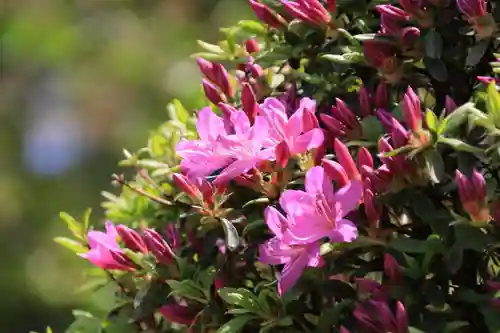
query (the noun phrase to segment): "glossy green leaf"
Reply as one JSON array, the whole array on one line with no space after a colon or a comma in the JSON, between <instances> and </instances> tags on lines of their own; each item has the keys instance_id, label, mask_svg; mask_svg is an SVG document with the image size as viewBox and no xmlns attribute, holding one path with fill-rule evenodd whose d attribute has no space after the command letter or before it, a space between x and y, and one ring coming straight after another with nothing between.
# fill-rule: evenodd
<instances>
[{"instance_id":1,"label":"glossy green leaf","mask_svg":"<svg viewBox=\"0 0 500 333\"><path fill-rule=\"evenodd\" d=\"M439 59L429 58L431 57L425 57L424 60L424 64L429 73L432 77L438 81L443 82L445 82L448 78L448 72L445 63Z\"/></svg>"},{"instance_id":2,"label":"glossy green leaf","mask_svg":"<svg viewBox=\"0 0 500 333\"><path fill-rule=\"evenodd\" d=\"M438 142L441 143L448 145L454 148L455 150L473 153L481 153L484 151L483 150L477 147L475 147L464 142L458 139L442 137L438 139Z\"/></svg>"},{"instance_id":3,"label":"glossy green leaf","mask_svg":"<svg viewBox=\"0 0 500 333\"><path fill-rule=\"evenodd\" d=\"M442 37L436 30L432 29L426 35L424 39L425 54L430 58L434 59L438 59L441 58L443 50L443 41Z\"/></svg>"},{"instance_id":4,"label":"glossy green leaf","mask_svg":"<svg viewBox=\"0 0 500 333\"><path fill-rule=\"evenodd\" d=\"M427 170L430 178L433 183L440 183L443 179L445 175L444 162L440 153L434 149L428 149L423 154L425 161Z\"/></svg>"},{"instance_id":5,"label":"glossy green leaf","mask_svg":"<svg viewBox=\"0 0 500 333\"><path fill-rule=\"evenodd\" d=\"M433 111L429 110L426 110L425 117L427 125L430 130L434 132L437 132L439 125L439 121L436 115Z\"/></svg>"},{"instance_id":6,"label":"glossy green leaf","mask_svg":"<svg viewBox=\"0 0 500 333\"><path fill-rule=\"evenodd\" d=\"M495 82L493 81L488 85L487 92L487 109L490 116L497 128L500 126L500 93L497 91Z\"/></svg>"},{"instance_id":7,"label":"glossy green leaf","mask_svg":"<svg viewBox=\"0 0 500 333\"><path fill-rule=\"evenodd\" d=\"M59 216L66 224L68 228L73 235L75 237L81 240L83 240L83 229L82 225L78 221L68 214L64 212L61 212Z\"/></svg>"},{"instance_id":8,"label":"glossy green leaf","mask_svg":"<svg viewBox=\"0 0 500 333\"><path fill-rule=\"evenodd\" d=\"M224 218L221 218L220 220L222 224L226 237L226 245L228 249L232 251L236 249L239 245L240 241L238 232L234 225L231 222Z\"/></svg>"},{"instance_id":9,"label":"glossy green leaf","mask_svg":"<svg viewBox=\"0 0 500 333\"><path fill-rule=\"evenodd\" d=\"M223 325L218 329L216 333L237 333L241 332L248 322L255 318L254 316L246 315L241 315L243 316L238 316L232 319Z\"/></svg>"},{"instance_id":10,"label":"glossy green leaf","mask_svg":"<svg viewBox=\"0 0 500 333\"><path fill-rule=\"evenodd\" d=\"M398 238L391 240L388 244L388 246L402 252L413 253L425 253L427 248L427 241L425 240L420 240L408 238Z\"/></svg>"},{"instance_id":11,"label":"glossy green leaf","mask_svg":"<svg viewBox=\"0 0 500 333\"><path fill-rule=\"evenodd\" d=\"M75 254L79 254L88 252L88 248L76 241L65 237L57 237L53 240L57 243L69 249L75 253Z\"/></svg>"}]
</instances>

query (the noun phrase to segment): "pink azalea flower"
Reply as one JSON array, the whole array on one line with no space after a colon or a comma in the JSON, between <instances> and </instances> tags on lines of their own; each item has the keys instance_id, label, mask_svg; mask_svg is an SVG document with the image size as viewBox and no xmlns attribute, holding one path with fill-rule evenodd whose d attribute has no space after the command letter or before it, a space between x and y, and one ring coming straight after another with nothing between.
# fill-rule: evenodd
<instances>
[{"instance_id":1,"label":"pink azalea flower","mask_svg":"<svg viewBox=\"0 0 500 333\"><path fill-rule=\"evenodd\" d=\"M88 239L90 250L85 254L79 255L87 260L98 267L109 270L113 269L120 270L130 270L134 269L132 264L118 244L118 233L114 225L109 220L106 224L106 232L94 231L88 231Z\"/></svg>"},{"instance_id":2,"label":"pink azalea flower","mask_svg":"<svg viewBox=\"0 0 500 333\"><path fill-rule=\"evenodd\" d=\"M322 167L314 167L307 172L305 182L305 187L306 191L294 190L285 191L280 199L280 205L293 217L293 223L287 231L283 238L285 242L295 244L305 244L314 242L324 237L330 238L330 240L340 242L352 242L358 235L356 226L350 221L343 218L349 213L357 208L362 196L362 184L358 181L354 181L349 183L336 192L334 192L332 181L326 174Z\"/></svg>"},{"instance_id":3,"label":"pink azalea flower","mask_svg":"<svg viewBox=\"0 0 500 333\"><path fill-rule=\"evenodd\" d=\"M203 108L198 114L197 129L200 140L181 140L176 147L177 154L182 158L181 167L187 176L192 179L207 176L220 169L224 169L216 178L215 183L224 183L242 174L255 167L261 162L274 159L274 146L268 139L268 122L261 116L257 116L253 125L251 125L247 115L242 110L237 110L231 113L230 118L232 130L228 131L222 118L213 113L210 108Z\"/></svg>"},{"instance_id":4,"label":"pink azalea flower","mask_svg":"<svg viewBox=\"0 0 500 333\"><path fill-rule=\"evenodd\" d=\"M299 108L288 119L287 112L287 108L281 101L276 98L267 98L261 106L261 113L267 120L269 124L269 136L276 146L283 141L292 156L306 152L312 149L317 148L323 143L324 138L323 131L310 121L314 117L315 102L308 98L303 98L300 102Z\"/></svg>"},{"instance_id":5,"label":"pink azalea flower","mask_svg":"<svg viewBox=\"0 0 500 333\"><path fill-rule=\"evenodd\" d=\"M294 285L298 280L306 267L317 267L323 264L320 254L320 246L318 242L314 242L309 244L297 245L289 245L283 242L283 235L290 223L291 222L273 207L267 207L265 211L265 220L270 230L274 233L275 237L263 244L259 246L260 261L267 264L274 265L284 264L285 265L281 273L278 284L278 291L281 296L284 293Z\"/></svg>"}]
</instances>

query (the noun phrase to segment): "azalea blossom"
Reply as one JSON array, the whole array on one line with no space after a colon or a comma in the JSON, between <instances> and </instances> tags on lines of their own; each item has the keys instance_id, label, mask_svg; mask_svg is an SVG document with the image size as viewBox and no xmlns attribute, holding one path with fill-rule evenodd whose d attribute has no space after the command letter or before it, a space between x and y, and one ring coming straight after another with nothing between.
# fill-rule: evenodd
<instances>
[{"instance_id":1,"label":"azalea blossom","mask_svg":"<svg viewBox=\"0 0 500 333\"><path fill-rule=\"evenodd\" d=\"M88 231L88 241L90 249L86 254L80 254L81 257L85 258L90 262L100 268L108 270L114 269L119 270L134 270L133 265L118 244L118 233L114 225L110 221L106 221L106 232L96 231Z\"/></svg>"},{"instance_id":2,"label":"azalea blossom","mask_svg":"<svg viewBox=\"0 0 500 333\"><path fill-rule=\"evenodd\" d=\"M333 241L342 242L350 242L354 240L358 234L356 226L350 221L343 218L352 211L357 208L362 196L362 184L358 181L354 181L350 182L336 192L334 192L332 181L326 174L322 167L314 167L307 172L305 179L305 187L306 191L296 190L288 190L284 192L280 199L280 204L291 217L293 223L284 235L284 241L288 243L297 244L304 244L311 243L326 237Z\"/></svg>"},{"instance_id":3,"label":"azalea blossom","mask_svg":"<svg viewBox=\"0 0 500 333\"><path fill-rule=\"evenodd\" d=\"M287 115L287 108L281 101L276 98L267 98L261 106L260 113L267 119L269 126L269 134L272 144L285 146L289 155L294 156L319 147L323 143L324 139L323 131L319 127L315 119L314 110L316 105L315 101L308 98L303 98L300 102L298 109L289 117Z\"/></svg>"},{"instance_id":4,"label":"azalea blossom","mask_svg":"<svg viewBox=\"0 0 500 333\"><path fill-rule=\"evenodd\" d=\"M215 179L215 183L224 183L246 172L266 160L274 160L274 147L268 139L268 123L264 117L257 116L253 125L251 125L248 117L243 111L237 110L230 114L231 129L224 125L223 119L212 112L210 108L203 108L198 114L197 129L200 140L182 140L177 144L176 153L182 158L181 167L187 176L192 179L209 176L217 170L224 169Z\"/></svg>"},{"instance_id":5,"label":"azalea blossom","mask_svg":"<svg viewBox=\"0 0 500 333\"><path fill-rule=\"evenodd\" d=\"M283 236L291 222L273 207L267 207L265 211L265 219L266 223L275 236L259 247L260 261L267 264L274 265L285 264L278 282L278 291L281 296L284 293L294 285L298 280L306 267L317 267L322 265L323 261L320 255L320 246L318 242L300 245L289 245L283 242Z\"/></svg>"}]
</instances>

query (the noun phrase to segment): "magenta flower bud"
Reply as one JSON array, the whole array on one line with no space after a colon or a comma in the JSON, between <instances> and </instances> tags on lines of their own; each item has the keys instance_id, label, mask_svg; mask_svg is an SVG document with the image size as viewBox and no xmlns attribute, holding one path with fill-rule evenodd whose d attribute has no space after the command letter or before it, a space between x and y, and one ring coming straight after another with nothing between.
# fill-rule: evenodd
<instances>
[{"instance_id":1,"label":"magenta flower bud","mask_svg":"<svg viewBox=\"0 0 500 333\"><path fill-rule=\"evenodd\" d=\"M457 6L461 13L465 15L468 18L475 18L485 16L487 12L486 9L486 1L484 0L456 0Z\"/></svg>"},{"instance_id":2,"label":"magenta flower bud","mask_svg":"<svg viewBox=\"0 0 500 333\"><path fill-rule=\"evenodd\" d=\"M490 217L490 212L487 203L487 199L486 184L483 176L475 170L473 172L470 179L469 179L458 170L456 170L456 178L455 178L457 185L460 199L463 207L470 217L472 221L477 221L481 222L488 221Z\"/></svg>"},{"instance_id":3,"label":"magenta flower bud","mask_svg":"<svg viewBox=\"0 0 500 333\"><path fill-rule=\"evenodd\" d=\"M377 86L375 94L375 107L378 109L386 109L389 107L388 94L387 85L382 80Z\"/></svg>"},{"instance_id":4,"label":"magenta flower bud","mask_svg":"<svg viewBox=\"0 0 500 333\"><path fill-rule=\"evenodd\" d=\"M404 22L408 20L410 15L403 10L397 7L392 5L388 5L384 4L385 5L378 5L376 6L376 10L382 15L386 16L393 20Z\"/></svg>"},{"instance_id":5,"label":"magenta flower bud","mask_svg":"<svg viewBox=\"0 0 500 333\"><path fill-rule=\"evenodd\" d=\"M329 12L333 13L336 12L337 8L337 0L326 0L326 8Z\"/></svg>"},{"instance_id":6,"label":"magenta flower bud","mask_svg":"<svg viewBox=\"0 0 500 333\"><path fill-rule=\"evenodd\" d=\"M171 264L173 261L174 255L172 250L167 242L163 238L159 233L152 229L145 229L143 232L143 237L146 244L149 250L154 256L158 262L167 265Z\"/></svg>"},{"instance_id":7,"label":"magenta flower bud","mask_svg":"<svg viewBox=\"0 0 500 333\"><path fill-rule=\"evenodd\" d=\"M188 306L184 306L179 304L173 301L172 303L162 306L159 311L163 316L166 319L170 322L179 324L184 325L191 325L196 318L197 314L198 314L198 310L194 309L190 309Z\"/></svg>"},{"instance_id":8,"label":"magenta flower bud","mask_svg":"<svg viewBox=\"0 0 500 333\"><path fill-rule=\"evenodd\" d=\"M409 141L410 134L396 118L392 118L392 126L391 137L394 148L399 148L405 146Z\"/></svg>"},{"instance_id":9,"label":"magenta flower bud","mask_svg":"<svg viewBox=\"0 0 500 333\"><path fill-rule=\"evenodd\" d=\"M485 287L488 292L495 292L500 291L500 282L496 281L492 281L490 280L485 282Z\"/></svg>"},{"instance_id":10,"label":"magenta flower bud","mask_svg":"<svg viewBox=\"0 0 500 333\"><path fill-rule=\"evenodd\" d=\"M372 190L364 188L363 197L364 209L370 228L373 229L378 229L379 225L380 215L380 211L376 204L375 203L375 197Z\"/></svg>"},{"instance_id":11,"label":"magenta flower bud","mask_svg":"<svg viewBox=\"0 0 500 333\"><path fill-rule=\"evenodd\" d=\"M358 123L356 118L354 114L348 106L344 101L338 98L336 98L336 106L338 107L332 107L332 113L338 115L338 119L340 120L349 127L354 128L358 126Z\"/></svg>"},{"instance_id":12,"label":"magenta flower bud","mask_svg":"<svg viewBox=\"0 0 500 333\"><path fill-rule=\"evenodd\" d=\"M496 199L494 203L493 204L493 216L492 216L494 221L497 226L500 226L500 199Z\"/></svg>"},{"instance_id":13,"label":"magenta flower bud","mask_svg":"<svg viewBox=\"0 0 500 333\"><path fill-rule=\"evenodd\" d=\"M200 192L198 188L185 176L181 174L177 173L174 173L172 177L173 181L173 182L180 190L184 192L191 197L195 198L199 196Z\"/></svg>"},{"instance_id":14,"label":"magenta flower bud","mask_svg":"<svg viewBox=\"0 0 500 333\"><path fill-rule=\"evenodd\" d=\"M197 63L201 72L205 78L212 82L216 82L216 78L214 74L214 63L211 62L200 57L197 58Z\"/></svg>"},{"instance_id":15,"label":"magenta flower bud","mask_svg":"<svg viewBox=\"0 0 500 333\"><path fill-rule=\"evenodd\" d=\"M345 186L350 182L349 177L342 166L338 163L334 161L326 159L322 159L322 165L325 172L328 176L329 177L336 183L337 187L341 188Z\"/></svg>"},{"instance_id":16,"label":"magenta flower bud","mask_svg":"<svg viewBox=\"0 0 500 333\"><path fill-rule=\"evenodd\" d=\"M226 102L225 96L224 96L217 90L216 86L209 81L203 78L202 82L202 86L205 94L208 100L214 104L218 105L217 104L222 102Z\"/></svg>"},{"instance_id":17,"label":"magenta flower bud","mask_svg":"<svg viewBox=\"0 0 500 333\"><path fill-rule=\"evenodd\" d=\"M422 117L421 106L419 97L415 93L411 87L408 87L407 91L404 97L402 109L403 117L407 125L412 132L417 132L421 129Z\"/></svg>"},{"instance_id":18,"label":"magenta flower bud","mask_svg":"<svg viewBox=\"0 0 500 333\"><path fill-rule=\"evenodd\" d=\"M217 85L223 93L227 96L232 96L233 94L232 88L230 84L229 74L223 65L216 63L214 63L213 70L215 81L212 82Z\"/></svg>"},{"instance_id":19,"label":"magenta flower bud","mask_svg":"<svg viewBox=\"0 0 500 333\"><path fill-rule=\"evenodd\" d=\"M361 176L351 155L347 147L344 143L342 143L338 138L334 138L334 148L336 157L340 164L343 168L348 176L350 180L361 180Z\"/></svg>"},{"instance_id":20,"label":"magenta flower bud","mask_svg":"<svg viewBox=\"0 0 500 333\"><path fill-rule=\"evenodd\" d=\"M372 169L373 169L374 165L373 157L366 147L361 147L358 153L357 160L358 165L361 169L362 166L367 166Z\"/></svg>"},{"instance_id":21,"label":"magenta flower bud","mask_svg":"<svg viewBox=\"0 0 500 333\"><path fill-rule=\"evenodd\" d=\"M445 100L445 110L446 114L450 114L451 113L457 109L457 106L455 102L450 96L446 95Z\"/></svg>"},{"instance_id":22,"label":"magenta flower bud","mask_svg":"<svg viewBox=\"0 0 500 333\"><path fill-rule=\"evenodd\" d=\"M256 0L249 0L249 4L256 15L262 22L274 28L279 29L286 25L286 21L278 14L272 10L267 6L261 3Z\"/></svg>"},{"instance_id":23,"label":"magenta flower bud","mask_svg":"<svg viewBox=\"0 0 500 333\"><path fill-rule=\"evenodd\" d=\"M172 249L176 249L180 248L181 244L181 237L179 232L176 227L175 223L168 223L166 230L166 233L167 243L170 244Z\"/></svg>"},{"instance_id":24,"label":"magenta flower bud","mask_svg":"<svg viewBox=\"0 0 500 333\"><path fill-rule=\"evenodd\" d=\"M408 321L404 305L399 301L396 304L396 313L395 322L396 328L395 332L398 333L407 333L408 331Z\"/></svg>"},{"instance_id":25,"label":"magenta flower bud","mask_svg":"<svg viewBox=\"0 0 500 333\"><path fill-rule=\"evenodd\" d=\"M478 76L476 77L478 81L486 85L489 85L491 81L493 81L498 84L499 82L500 84L500 79L495 78L487 76Z\"/></svg>"},{"instance_id":26,"label":"magenta flower bud","mask_svg":"<svg viewBox=\"0 0 500 333\"><path fill-rule=\"evenodd\" d=\"M288 146L286 142L285 141L281 141L276 147L276 161L277 165L281 168L285 168L287 165L291 154Z\"/></svg>"},{"instance_id":27,"label":"magenta flower bud","mask_svg":"<svg viewBox=\"0 0 500 333\"><path fill-rule=\"evenodd\" d=\"M252 125L259 111L259 106L257 102L255 94L250 84L248 83L243 83L242 86L242 93L241 97L242 101L242 107L244 111L248 117Z\"/></svg>"},{"instance_id":28,"label":"magenta flower bud","mask_svg":"<svg viewBox=\"0 0 500 333\"><path fill-rule=\"evenodd\" d=\"M382 125L387 133L391 133L393 129L393 122L395 118L394 115L387 111L382 109L378 109L375 111L375 115Z\"/></svg>"},{"instance_id":29,"label":"magenta flower bud","mask_svg":"<svg viewBox=\"0 0 500 333\"><path fill-rule=\"evenodd\" d=\"M381 284L371 279L365 278L355 278L355 280L357 287L357 291L362 294L367 293L373 293L382 288Z\"/></svg>"},{"instance_id":30,"label":"magenta flower bud","mask_svg":"<svg viewBox=\"0 0 500 333\"><path fill-rule=\"evenodd\" d=\"M401 268L395 258L391 255L387 253L386 252L384 259L384 270L385 274L391 283L397 283L401 281L403 277L403 273Z\"/></svg>"},{"instance_id":31,"label":"magenta flower bud","mask_svg":"<svg viewBox=\"0 0 500 333\"><path fill-rule=\"evenodd\" d=\"M329 13L318 0L296 0L298 1L281 0L281 2L289 14L294 18L299 19L312 25L325 26L329 24L331 20L331 17Z\"/></svg>"},{"instance_id":32,"label":"magenta flower bud","mask_svg":"<svg viewBox=\"0 0 500 333\"><path fill-rule=\"evenodd\" d=\"M146 245L140 235L134 230L126 226L122 225L117 225L116 230L120 238L123 242L126 247L131 250L136 252L140 252L145 254L149 253L147 248Z\"/></svg>"},{"instance_id":33,"label":"magenta flower bud","mask_svg":"<svg viewBox=\"0 0 500 333\"><path fill-rule=\"evenodd\" d=\"M255 53L260 51L260 48L258 43L256 39L249 39L245 41L245 50L250 54Z\"/></svg>"},{"instance_id":34,"label":"magenta flower bud","mask_svg":"<svg viewBox=\"0 0 500 333\"><path fill-rule=\"evenodd\" d=\"M359 92L359 103L361 114L366 117L370 115L374 112L373 111L371 103L371 97L367 89L362 85Z\"/></svg>"},{"instance_id":35,"label":"magenta flower bud","mask_svg":"<svg viewBox=\"0 0 500 333\"><path fill-rule=\"evenodd\" d=\"M350 331L343 326L341 326L339 332L340 333L350 333Z\"/></svg>"},{"instance_id":36,"label":"magenta flower bud","mask_svg":"<svg viewBox=\"0 0 500 333\"><path fill-rule=\"evenodd\" d=\"M332 133L334 137L342 136L346 134L346 127L339 121L333 117L322 113L318 116L328 131Z\"/></svg>"}]
</instances>

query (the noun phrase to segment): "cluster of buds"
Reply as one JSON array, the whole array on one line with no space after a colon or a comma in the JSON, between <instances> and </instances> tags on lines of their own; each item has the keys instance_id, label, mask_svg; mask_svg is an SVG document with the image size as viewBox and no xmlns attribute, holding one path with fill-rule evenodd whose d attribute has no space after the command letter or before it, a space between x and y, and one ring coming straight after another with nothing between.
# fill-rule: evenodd
<instances>
[{"instance_id":1,"label":"cluster of buds","mask_svg":"<svg viewBox=\"0 0 500 333\"><path fill-rule=\"evenodd\" d=\"M463 208L473 222L487 222L490 218L490 211L488 205L488 201L486 189L486 184L483 176L477 170L473 170L470 178L468 178L457 169L455 178L458 189L459 195Z\"/></svg>"},{"instance_id":2,"label":"cluster of buds","mask_svg":"<svg viewBox=\"0 0 500 333\"><path fill-rule=\"evenodd\" d=\"M402 60L398 58L398 51L397 47L384 41L370 40L363 44L365 58L370 65L378 69L383 78L389 83L398 83L403 76L403 64Z\"/></svg>"},{"instance_id":3,"label":"cluster of buds","mask_svg":"<svg viewBox=\"0 0 500 333\"><path fill-rule=\"evenodd\" d=\"M280 0L286 10L293 18L298 19L314 26L327 27L330 23L332 19L329 11L334 12L336 9L336 1L328 0L327 3L327 8L325 8L321 2L317 0L298 0L294 1L286 0Z\"/></svg>"},{"instance_id":4,"label":"cluster of buds","mask_svg":"<svg viewBox=\"0 0 500 333\"><path fill-rule=\"evenodd\" d=\"M169 266L173 261L174 255L172 250L167 241L157 232L151 229L144 229L142 235L133 229L123 225L114 226L109 220L106 224L106 232L94 231L89 231L88 236L88 241L89 251L85 254L80 255L95 265L106 270L114 270L133 271L138 268L133 262L126 251L131 251L145 255L152 254L158 262ZM179 237L178 232L174 229L170 228L168 233L169 237L176 246L180 246ZM125 249L119 245L118 240L121 240Z\"/></svg>"},{"instance_id":5,"label":"cluster of buds","mask_svg":"<svg viewBox=\"0 0 500 333\"><path fill-rule=\"evenodd\" d=\"M359 104L360 114L364 117L370 116L375 114L375 111L380 109L385 110L388 108L389 104L387 86L382 80L377 86L373 97L368 90L362 85L359 92Z\"/></svg>"},{"instance_id":6,"label":"cluster of buds","mask_svg":"<svg viewBox=\"0 0 500 333\"><path fill-rule=\"evenodd\" d=\"M422 126L423 125L422 116L421 104L420 100L418 96L411 87L408 87L407 91L404 96L403 101L402 109L403 117L405 122L412 134L410 138L410 145L415 148L420 148L428 145L430 138L428 131L424 130Z\"/></svg>"},{"instance_id":7,"label":"cluster of buds","mask_svg":"<svg viewBox=\"0 0 500 333\"><path fill-rule=\"evenodd\" d=\"M204 77L202 81L202 85L206 97L215 105L222 102L226 103L233 98L233 89L230 82L229 74L222 64L211 62L202 58L198 58L197 61L200 70Z\"/></svg>"},{"instance_id":8,"label":"cluster of buds","mask_svg":"<svg viewBox=\"0 0 500 333\"><path fill-rule=\"evenodd\" d=\"M492 15L487 12L486 4L486 0L456 0L457 6L460 12L464 15L467 20L473 27L476 33L476 36L480 39L489 38L495 33L496 29L496 23Z\"/></svg>"},{"instance_id":9,"label":"cluster of buds","mask_svg":"<svg viewBox=\"0 0 500 333\"><path fill-rule=\"evenodd\" d=\"M357 304L356 308L354 312L354 316L357 322L357 326L360 327L362 332L369 333L383 333L387 332L398 333L408 333L409 328L408 325L408 320L404 306L400 301L396 302L396 309L394 314L389 305L386 301L371 299ZM344 328L345 332L349 332L349 331Z\"/></svg>"},{"instance_id":10,"label":"cluster of buds","mask_svg":"<svg viewBox=\"0 0 500 333\"><path fill-rule=\"evenodd\" d=\"M362 129L361 125L353 112L345 102L338 98L336 100L336 106L331 106L330 114L322 113L318 116L329 133L334 137L346 137L350 139L359 139L362 135Z\"/></svg>"},{"instance_id":11,"label":"cluster of buds","mask_svg":"<svg viewBox=\"0 0 500 333\"><path fill-rule=\"evenodd\" d=\"M268 85L266 77L265 72L261 66L255 63L254 57L248 56L246 63L239 64L235 74L238 81L242 87L242 95L246 90L251 92L256 100L261 100L265 96L267 91Z\"/></svg>"},{"instance_id":12,"label":"cluster of buds","mask_svg":"<svg viewBox=\"0 0 500 333\"><path fill-rule=\"evenodd\" d=\"M287 21L280 15L258 0L249 0L249 3L254 12L259 19L259 20L273 28L280 29L287 25Z\"/></svg>"},{"instance_id":13,"label":"cluster of buds","mask_svg":"<svg viewBox=\"0 0 500 333\"><path fill-rule=\"evenodd\" d=\"M363 185L363 192L362 201L364 205L365 214L368 221L368 232L370 236L376 237L376 232L380 218L381 208L375 201L375 194L378 190L373 185L372 179L379 181L377 177L377 170L374 169L374 162L371 154L365 146L360 148L357 155L357 161L355 162L347 147L337 137L334 141L334 150L338 162L327 159L322 160L323 167L328 176L332 179L339 188L345 186L352 181L360 181ZM382 186L378 185L379 189Z\"/></svg>"},{"instance_id":14,"label":"cluster of buds","mask_svg":"<svg viewBox=\"0 0 500 333\"><path fill-rule=\"evenodd\" d=\"M223 185L216 185L203 178L197 178L193 181L181 173L177 173L172 175L174 184L190 198L194 205L193 207L198 209L201 214L207 216L216 218L225 216L228 210L222 207L228 196L226 193L226 187Z\"/></svg>"}]
</instances>

